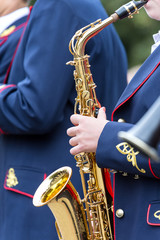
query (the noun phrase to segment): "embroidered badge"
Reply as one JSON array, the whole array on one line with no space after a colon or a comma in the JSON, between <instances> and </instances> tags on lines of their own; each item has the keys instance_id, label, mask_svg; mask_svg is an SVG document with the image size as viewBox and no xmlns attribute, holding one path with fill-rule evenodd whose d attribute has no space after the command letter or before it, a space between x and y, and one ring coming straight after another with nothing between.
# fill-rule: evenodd
<instances>
[{"instance_id":1,"label":"embroidered badge","mask_svg":"<svg viewBox=\"0 0 160 240\"><path fill-rule=\"evenodd\" d=\"M9 28L3 31L1 35L0 36L0 37L4 37L9 35L10 34L15 30L16 26L14 25Z\"/></svg>"},{"instance_id":2,"label":"embroidered badge","mask_svg":"<svg viewBox=\"0 0 160 240\"><path fill-rule=\"evenodd\" d=\"M138 165L137 164L136 155L140 153L138 152L139 151L135 152L133 147L126 142L121 142L123 143L118 144L116 147L119 152L124 155L127 155L127 160L128 162L132 162L133 167L136 167L138 170L139 171L143 173L147 172L143 169L139 169Z\"/></svg>"},{"instance_id":3,"label":"embroidered badge","mask_svg":"<svg viewBox=\"0 0 160 240\"><path fill-rule=\"evenodd\" d=\"M160 221L160 210L159 210L154 213L154 217L159 219Z\"/></svg>"},{"instance_id":4,"label":"embroidered badge","mask_svg":"<svg viewBox=\"0 0 160 240\"><path fill-rule=\"evenodd\" d=\"M7 186L10 187L16 186L18 183L17 176L16 178L15 172L13 168L10 168L8 172L6 183Z\"/></svg>"}]
</instances>

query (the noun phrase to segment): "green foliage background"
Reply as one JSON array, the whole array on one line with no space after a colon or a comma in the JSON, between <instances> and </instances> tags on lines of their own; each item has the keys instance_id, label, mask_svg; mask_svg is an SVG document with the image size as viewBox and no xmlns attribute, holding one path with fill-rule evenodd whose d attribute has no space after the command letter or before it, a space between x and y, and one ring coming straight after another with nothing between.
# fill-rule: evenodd
<instances>
[{"instance_id":1,"label":"green foliage background","mask_svg":"<svg viewBox=\"0 0 160 240\"><path fill-rule=\"evenodd\" d=\"M35 0L31 0L30 3L31 6L37 1Z\"/></svg>"},{"instance_id":2,"label":"green foliage background","mask_svg":"<svg viewBox=\"0 0 160 240\"><path fill-rule=\"evenodd\" d=\"M158 31L159 29L159 22L156 21L149 18L144 9L142 8L139 13L139 14L134 15L133 19L124 19L116 22L114 25L123 43L127 53L128 59L129 67L133 67L133 66L142 64L147 57L148 57L150 53L151 45L153 44L153 40L152 35ZM124 4L128 2L129 1L123 0L101 0L102 3L108 14L110 15L117 9ZM32 0L30 5L33 5L36 0Z\"/></svg>"},{"instance_id":3,"label":"green foliage background","mask_svg":"<svg viewBox=\"0 0 160 240\"><path fill-rule=\"evenodd\" d=\"M141 10L140 8L139 14L135 14L131 20L127 18L116 22L114 25L126 49L127 55L128 55L129 67L142 64L147 57L149 56L151 48L151 45L154 44L152 35L158 31L159 29L159 22L150 18L149 18L144 9L143 7ZM110 16L113 12L128 1L124 0L102 0L102 3Z\"/></svg>"}]
</instances>

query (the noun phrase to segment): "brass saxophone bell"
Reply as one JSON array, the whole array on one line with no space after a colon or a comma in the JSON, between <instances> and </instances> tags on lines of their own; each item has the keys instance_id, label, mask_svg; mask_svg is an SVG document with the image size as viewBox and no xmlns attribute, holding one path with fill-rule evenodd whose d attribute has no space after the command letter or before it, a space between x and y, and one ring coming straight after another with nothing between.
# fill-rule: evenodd
<instances>
[{"instance_id":1,"label":"brass saxophone bell","mask_svg":"<svg viewBox=\"0 0 160 240\"><path fill-rule=\"evenodd\" d=\"M42 183L37 190L34 195L33 201L33 205L37 207L39 207L48 204L52 199L56 198L57 195L65 188L69 181L71 177L72 173L72 169L68 167L65 167L61 168L49 175Z\"/></svg>"},{"instance_id":2,"label":"brass saxophone bell","mask_svg":"<svg viewBox=\"0 0 160 240\"><path fill-rule=\"evenodd\" d=\"M88 240L87 234L88 232L86 219L85 214L81 200L77 192L72 184L70 180L72 173L72 169L69 167L62 167L50 174L40 185L34 194L33 203L34 206L39 207L47 204L54 216L56 220L56 226L57 232L59 239L68 240Z\"/></svg>"}]
</instances>

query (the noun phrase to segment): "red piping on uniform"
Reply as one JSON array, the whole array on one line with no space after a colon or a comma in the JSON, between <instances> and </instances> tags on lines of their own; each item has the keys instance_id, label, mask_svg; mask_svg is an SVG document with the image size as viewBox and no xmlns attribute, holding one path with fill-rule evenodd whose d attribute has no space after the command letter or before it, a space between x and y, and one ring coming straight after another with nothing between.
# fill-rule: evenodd
<instances>
[{"instance_id":1,"label":"red piping on uniform","mask_svg":"<svg viewBox=\"0 0 160 240\"><path fill-rule=\"evenodd\" d=\"M115 207L114 203L115 193L115 172L113 175L113 225L114 231L113 229L114 233L114 240L116 240L115 226L115 213L114 215L115 210L114 205Z\"/></svg>"},{"instance_id":2,"label":"red piping on uniform","mask_svg":"<svg viewBox=\"0 0 160 240\"><path fill-rule=\"evenodd\" d=\"M156 226L160 226L160 223L155 224L157 223L150 223L149 220L149 214L151 205L150 203L148 208L147 215L147 222L149 225Z\"/></svg>"},{"instance_id":3,"label":"red piping on uniform","mask_svg":"<svg viewBox=\"0 0 160 240\"><path fill-rule=\"evenodd\" d=\"M44 181L47 177L47 174L45 172L44 177Z\"/></svg>"},{"instance_id":4,"label":"red piping on uniform","mask_svg":"<svg viewBox=\"0 0 160 240\"><path fill-rule=\"evenodd\" d=\"M8 190L21 194L31 198L33 198L33 195L20 191L16 189L11 188L6 186L6 182L7 174L5 180L4 185L4 187L7 191Z\"/></svg>"},{"instance_id":5,"label":"red piping on uniform","mask_svg":"<svg viewBox=\"0 0 160 240\"><path fill-rule=\"evenodd\" d=\"M149 162L148 160L150 170L152 174L155 178L160 179L160 177L159 177L155 175L151 166L151 161L149 157Z\"/></svg>"},{"instance_id":6,"label":"red piping on uniform","mask_svg":"<svg viewBox=\"0 0 160 240\"><path fill-rule=\"evenodd\" d=\"M0 89L0 93L4 90L11 87L15 87L17 85L13 84L9 84L11 85L6 85L2 88Z\"/></svg>"},{"instance_id":7,"label":"red piping on uniform","mask_svg":"<svg viewBox=\"0 0 160 240\"><path fill-rule=\"evenodd\" d=\"M26 22L24 23L23 23L15 28L13 31L12 33L11 31L11 33L7 35L7 37L11 35L11 34L15 32L24 26L25 26ZM2 38L3 38L3 37L2 36Z\"/></svg>"},{"instance_id":8,"label":"red piping on uniform","mask_svg":"<svg viewBox=\"0 0 160 240\"><path fill-rule=\"evenodd\" d=\"M77 202L79 202L79 199L76 194L72 188L72 186L68 183L66 186L67 190L69 191L71 195L76 201Z\"/></svg>"},{"instance_id":9,"label":"red piping on uniform","mask_svg":"<svg viewBox=\"0 0 160 240\"><path fill-rule=\"evenodd\" d=\"M113 116L116 110L131 98L142 86L149 78L157 68L160 64L160 62L159 62L149 75L147 77L137 88L138 89L134 89L136 90L126 99L119 105L116 107L112 113L111 119L113 122Z\"/></svg>"},{"instance_id":10,"label":"red piping on uniform","mask_svg":"<svg viewBox=\"0 0 160 240\"><path fill-rule=\"evenodd\" d=\"M31 11L33 7L34 6L30 6L29 9L31 14Z\"/></svg>"},{"instance_id":11,"label":"red piping on uniform","mask_svg":"<svg viewBox=\"0 0 160 240\"><path fill-rule=\"evenodd\" d=\"M22 33L19 41L15 51L13 57L9 66L7 70L7 72L4 80L4 84L6 83L11 69L12 64L14 59L20 43L24 34L26 28L29 20L32 8L31 6L30 8L30 12L27 18L27 21L23 24L20 25L19 27L20 28L21 25L22 28L22 25L23 25L25 26ZM6 86L0 90L0 93L5 89L9 87L17 86L15 85L9 85L7 86ZM6 133L1 129L0 128L0 133L3 134L8 134ZM18 26L17 28L15 29L18 29Z\"/></svg>"},{"instance_id":12,"label":"red piping on uniform","mask_svg":"<svg viewBox=\"0 0 160 240\"><path fill-rule=\"evenodd\" d=\"M4 132L0 127L0 134L5 134L6 135L8 133Z\"/></svg>"},{"instance_id":13,"label":"red piping on uniform","mask_svg":"<svg viewBox=\"0 0 160 240\"><path fill-rule=\"evenodd\" d=\"M1 39L6 41L8 39L8 35L9 37L10 35L18 30L24 26L25 26L26 22L24 23L23 23L15 28L14 30L7 35L6 36L2 36L2 38L0 35L0 41ZM3 43L5 42L1 43L0 42L0 47Z\"/></svg>"},{"instance_id":14,"label":"red piping on uniform","mask_svg":"<svg viewBox=\"0 0 160 240\"><path fill-rule=\"evenodd\" d=\"M107 189L107 190L112 198L113 198L113 193L111 181L110 175L107 169L105 167L104 169L104 173L105 185Z\"/></svg>"},{"instance_id":15,"label":"red piping on uniform","mask_svg":"<svg viewBox=\"0 0 160 240\"><path fill-rule=\"evenodd\" d=\"M33 198L33 195L26 193L23 192L16 189L14 189L7 187L4 185L4 187L7 191L8 190L21 194L31 198Z\"/></svg>"},{"instance_id":16,"label":"red piping on uniform","mask_svg":"<svg viewBox=\"0 0 160 240\"><path fill-rule=\"evenodd\" d=\"M0 36L0 40L3 40L0 42L0 46L1 46L7 41L8 37L9 36L6 36L2 38Z\"/></svg>"},{"instance_id":17,"label":"red piping on uniform","mask_svg":"<svg viewBox=\"0 0 160 240\"><path fill-rule=\"evenodd\" d=\"M3 131L0 127L0 135L3 134L4 135L8 135L8 133Z\"/></svg>"},{"instance_id":18,"label":"red piping on uniform","mask_svg":"<svg viewBox=\"0 0 160 240\"><path fill-rule=\"evenodd\" d=\"M28 14L27 20L24 24L25 26L22 33L16 48L13 56L10 64L7 71L4 81L4 83L7 83L8 78L12 65L16 54L18 49L23 36L27 26L30 16L31 11L30 10L29 16ZM31 8L29 9L31 10Z\"/></svg>"}]
</instances>

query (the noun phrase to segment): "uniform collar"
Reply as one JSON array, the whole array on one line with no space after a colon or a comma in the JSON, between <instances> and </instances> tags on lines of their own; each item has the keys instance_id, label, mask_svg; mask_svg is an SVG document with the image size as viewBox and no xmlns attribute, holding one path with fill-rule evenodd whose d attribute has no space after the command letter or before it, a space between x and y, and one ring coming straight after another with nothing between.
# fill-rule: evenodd
<instances>
[{"instance_id":1,"label":"uniform collar","mask_svg":"<svg viewBox=\"0 0 160 240\"><path fill-rule=\"evenodd\" d=\"M155 43L155 44L152 45L151 50L151 54L160 44L160 31L157 31L159 32L153 35L153 39Z\"/></svg>"},{"instance_id":2,"label":"uniform collar","mask_svg":"<svg viewBox=\"0 0 160 240\"><path fill-rule=\"evenodd\" d=\"M8 27L13 23L19 19L23 17L28 15L29 13L29 8L27 7L23 7L25 8L21 8L7 15L0 17L0 34Z\"/></svg>"},{"instance_id":3,"label":"uniform collar","mask_svg":"<svg viewBox=\"0 0 160 240\"><path fill-rule=\"evenodd\" d=\"M126 88L121 96L118 101L112 114L112 119L113 117L113 115L116 110L127 101L135 94L145 81L147 81L152 74L155 70L160 64L160 46L156 48L156 49L148 58L137 72Z\"/></svg>"}]
</instances>

